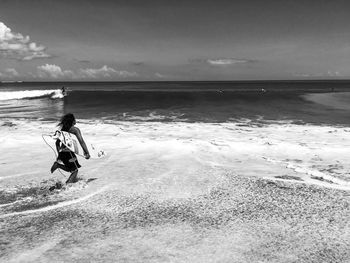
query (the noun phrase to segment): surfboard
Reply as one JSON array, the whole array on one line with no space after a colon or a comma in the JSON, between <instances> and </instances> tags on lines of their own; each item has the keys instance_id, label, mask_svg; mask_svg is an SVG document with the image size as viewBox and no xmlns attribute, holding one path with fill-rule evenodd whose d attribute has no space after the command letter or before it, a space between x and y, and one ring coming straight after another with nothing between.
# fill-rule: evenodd
<instances>
[{"instance_id":1,"label":"surfboard","mask_svg":"<svg viewBox=\"0 0 350 263\"><path fill-rule=\"evenodd\" d=\"M80 156L84 157L84 151L79 142L78 138L73 134L65 131L61 131L57 130L54 134L49 136L54 140L59 140L63 144L70 150L76 154ZM101 149L100 149L93 144L89 143L84 139L85 142L89 152L91 158L95 158L96 159L105 157L107 155L105 151Z\"/></svg>"}]
</instances>

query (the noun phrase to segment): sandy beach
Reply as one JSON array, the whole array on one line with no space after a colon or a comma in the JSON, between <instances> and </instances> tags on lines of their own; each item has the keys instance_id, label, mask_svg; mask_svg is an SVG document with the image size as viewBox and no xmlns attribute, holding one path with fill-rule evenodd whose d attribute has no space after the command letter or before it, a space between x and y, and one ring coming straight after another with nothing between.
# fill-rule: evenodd
<instances>
[{"instance_id":1,"label":"sandy beach","mask_svg":"<svg viewBox=\"0 0 350 263\"><path fill-rule=\"evenodd\" d=\"M349 196L348 192L305 185L249 178L227 174L225 183L212 188L205 194L190 198L158 200L149 195L125 195L111 189L96 194L86 199L54 209L21 214L2 218L2 227L6 232L6 239L1 240L2 252L2 259L8 262L176 262L346 262L349 258Z\"/></svg>"},{"instance_id":2,"label":"sandy beach","mask_svg":"<svg viewBox=\"0 0 350 263\"><path fill-rule=\"evenodd\" d=\"M131 125L127 123L105 124L79 123L87 140L95 138L97 143L108 152L107 158L96 160L81 160L83 167L79 175L81 179L78 183L66 186L59 190L49 191L49 187L67 178L58 172L50 175L49 168L54 158L52 150L44 144L40 135L55 128L53 122L34 126L32 122L13 122L1 125L2 136L1 142L7 154L2 157L0 221L1 225L1 259L6 262L233 262L348 262L350 238L349 178L342 176L347 168L345 159L349 157L344 146L350 143L346 136L348 129L331 127L284 125L257 127L241 124L141 123ZM21 151L21 159L16 158Z\"/></svg>"}]
</instances>

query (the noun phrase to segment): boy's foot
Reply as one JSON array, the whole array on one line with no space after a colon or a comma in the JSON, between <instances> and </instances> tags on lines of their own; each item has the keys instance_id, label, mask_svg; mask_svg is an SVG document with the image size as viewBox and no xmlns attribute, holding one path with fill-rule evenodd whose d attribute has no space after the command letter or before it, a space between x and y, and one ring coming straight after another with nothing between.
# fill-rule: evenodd
<instances>
[{"instance_id":1,"label":"boy's foot","mask_svg":"<svg viewBox=\"0 0 350 263\"><path fill-rule=\"evenodd\" d=\"M62 183L60 182L56 182L55 187L57 189L61 189L62 187Z\"/></svg>"},{"instance_id":2,"label":"boy's foot","mask_svg":"<svg viewBox=\"0 0 350 263\"><path fill-rule=\"evenodd\" d=\"M78 172L76 171L72 173L66 182L66 184L71 183L76 183L78 180L77 176Z\"/></svg>"},{"instance_id":3,"label":"boy's foot","mask_svg":"<svg viewBox=\"0 0 350 263\"><path fill-rule=\"evenodd\" d=\"M73 179L71 179L69 178L66 182L66 184L73 183L75 183L79 180L77 178Z\"/></svg>"},{"instance_id":4,"label":"boy's foot","mask_svg":"<svg viewBox=\"0 0 350 263\"><path fill-rule=\"evenodd\" d=\"M52 174L58 167L58 163L56 162L55 162L54 163L52 166L50 171L51 171Z\"/></svg>"},{"instance_id":5,"label":"boy's foot","mask_svg":"<svg viewBox=\"0 0 350 263\"><path fill-rule=\"evenodd\" d=\"M62 183L60 182L56 182L56 184L50 187L49 190L50 191L52 191L56 189L61 189L62 187Z\"/></svg>"}]
</instances>

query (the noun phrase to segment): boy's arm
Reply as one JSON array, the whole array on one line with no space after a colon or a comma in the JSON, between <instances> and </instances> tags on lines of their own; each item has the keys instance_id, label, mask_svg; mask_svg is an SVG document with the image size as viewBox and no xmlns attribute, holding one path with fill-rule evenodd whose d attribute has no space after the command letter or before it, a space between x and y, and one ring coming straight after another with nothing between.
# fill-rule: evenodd
<instances>
[{"instance_id":1,"label":"boy's arm","mask_svg":"<svg viewBox=\"0 0 350 263\"><path fill-rule=\"evenodd\" d=\"M80 131L77 127L74 127L73 133L75 134L84 151L84 154L87 159L91 158L90 157L89 152L86 145L84 140Z\"/></svg>"}]
</instances>

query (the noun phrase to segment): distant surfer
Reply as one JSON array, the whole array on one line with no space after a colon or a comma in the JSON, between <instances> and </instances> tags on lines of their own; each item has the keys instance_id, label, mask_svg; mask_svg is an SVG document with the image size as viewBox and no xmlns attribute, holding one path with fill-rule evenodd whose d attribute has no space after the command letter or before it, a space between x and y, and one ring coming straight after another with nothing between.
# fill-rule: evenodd
<instances>
[{"instance_id":1,"label":"distant surfer","mask_svg":"<svg viewBox=\"0 0 350 263\"><path fill-rule=\"evenodd\" d=\"M63 96L66 96L67 94L67 89L63 86L62 85L61 92Z\"/></svg>"},{"instance_id":2,"label":"distant surfer","mask_svg":"<svg viewBox=\"0 0 350 263\"><path fill-rule=\"evenodd\" d=\"M78 168L81 167L74 152L70 151L67 147L58 140L56 142L56 149L58 153L57 161L55 161L51 168L51 174L58 168L63 170L67 172L72 172L66 183L73 183L77 182ZM77 138L84 151L84 155L86 159L90 159L90 155L86 145L79 129L79 128L75 127L76 121L74 115L69 113L62 117L58 126L61 126L61 131L65 131L74 134ZM57 162L59 159L63 164Z\"/></svg>"}]
</instances>

